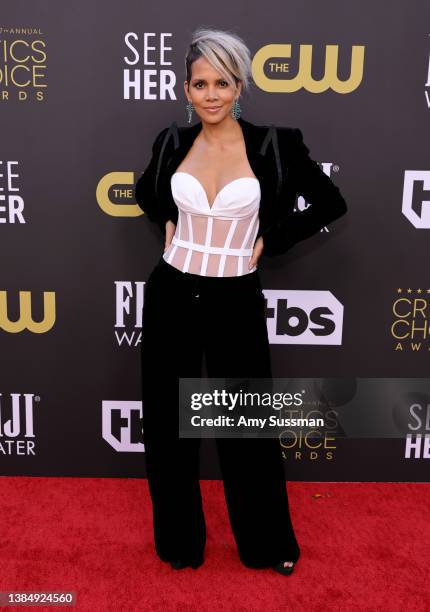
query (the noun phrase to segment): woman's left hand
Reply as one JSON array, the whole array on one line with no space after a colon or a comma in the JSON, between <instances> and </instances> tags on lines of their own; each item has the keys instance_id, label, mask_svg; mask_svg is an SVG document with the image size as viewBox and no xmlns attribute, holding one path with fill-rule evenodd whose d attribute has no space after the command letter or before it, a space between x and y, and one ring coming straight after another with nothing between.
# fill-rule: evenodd
<instances>
[{"instance_id":1,"label":"woman's left hand","mask_svg":"<svg viewBox=\"0 0 430 612\"><path fill-rule=\"evenodd\" d=\"M264 243L263 238L264 237L260 236L255 243L254 246L252 255L248 265L249 270L250 269L256 265L262 253L264 248Z\"/></svg>"}]
</instances>

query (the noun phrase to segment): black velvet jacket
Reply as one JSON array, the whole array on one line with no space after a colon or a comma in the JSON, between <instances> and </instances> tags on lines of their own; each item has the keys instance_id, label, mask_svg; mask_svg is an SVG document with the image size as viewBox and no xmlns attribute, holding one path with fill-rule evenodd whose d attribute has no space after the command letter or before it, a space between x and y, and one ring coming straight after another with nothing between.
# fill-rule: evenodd
<instances>
[{"instance_id":1,"label":"black velvet jacket","mask_svg":"<svg viewBox=\"0 0 430 612\"><path fill-rule=\"evenodd\" d=\"M347 205L338 188L314 160L309 157L309 148L304 144L301 130L297 128L255 125L239 117L244 136L248 161L255 175L260 181L261 197L259 215L260 222L257 237L263 236L264 244L263 255L273 256L283 254L295 244L313 235L330 223L347 212ZM156 223L165 235L165 222L170 219L176 224L178 216L178 210L171 193L170 178L185 157L202 126L201 121L190 127L178 127L175 121L168 128L164 128L157 136L152 147L152 157L147 167L138 179L135 188L135 200L151 221ZM303 211L293 211L298 195L302 195L309 206Z\"/></svg>"}]
</instances>

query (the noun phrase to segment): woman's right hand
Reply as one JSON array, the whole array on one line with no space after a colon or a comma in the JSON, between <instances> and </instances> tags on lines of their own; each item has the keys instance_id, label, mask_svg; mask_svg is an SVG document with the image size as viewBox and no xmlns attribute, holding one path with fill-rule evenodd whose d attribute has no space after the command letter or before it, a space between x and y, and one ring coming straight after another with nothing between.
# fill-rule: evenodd
<instances>
[{"instance_id":1,"label":"woman's right hand","mask_svg":"<svg viewBox=\"0 0 430 612\"><path fill-rule=\"evenodd\" d=\"M164 252L169 247L176 229L176 224L175 224L170 220L169 219L166 223L166 234L165 239Z\"/></svg>"}]
</instances>

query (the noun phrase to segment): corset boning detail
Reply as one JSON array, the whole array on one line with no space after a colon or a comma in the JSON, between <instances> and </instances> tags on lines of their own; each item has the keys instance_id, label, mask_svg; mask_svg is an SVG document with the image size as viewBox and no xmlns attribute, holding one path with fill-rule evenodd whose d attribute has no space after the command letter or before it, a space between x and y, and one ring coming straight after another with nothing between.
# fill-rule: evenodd
<instances>
[{"instance_id":1,"label":"corset boning detail","mask_svg":"<svg viewBox=\"0 0 430 612\"><path fill-rule=\"evenodd\" d=\"M255 271L257 266L247 269L259 227L259 211L261 194L259 181L254 177L241 177L230 182L222 188L210 207L204 188L194 176L185 172L175 172L171 178L172 195L178 208L178 218L175 233L171 243L163 254L163 258L171 265L184 272L208 276L240 276Z\"/></svg>"}]
</instances>

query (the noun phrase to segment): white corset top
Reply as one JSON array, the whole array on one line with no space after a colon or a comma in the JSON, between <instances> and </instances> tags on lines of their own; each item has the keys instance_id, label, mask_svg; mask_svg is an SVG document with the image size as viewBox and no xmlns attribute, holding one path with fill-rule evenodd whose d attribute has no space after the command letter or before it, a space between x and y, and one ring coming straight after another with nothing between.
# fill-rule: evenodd
<instances>
[{"instance_id":1,"label":"white corset top","mask_svg":"<svg viewBox=\"0 0 430 612\"><path fill-rule=\"evenodd\" d=\"M218 192L212 205L210 205L205 191L199 180L187 172L175 172L171 178L172 195L178 208L178 218L175 233L169 246L163 254L165 261L184 272L208 276L239 276L256 271L257 265L248 270L248 263L251 256L259 226L260 184L256 177L240 177L228 183Z\"/></svg>"}]
</instances>

